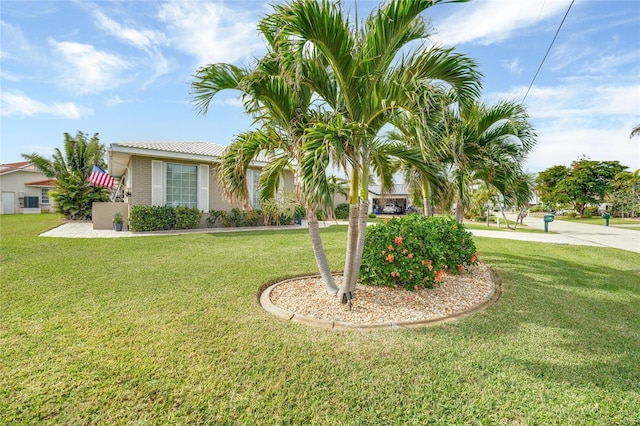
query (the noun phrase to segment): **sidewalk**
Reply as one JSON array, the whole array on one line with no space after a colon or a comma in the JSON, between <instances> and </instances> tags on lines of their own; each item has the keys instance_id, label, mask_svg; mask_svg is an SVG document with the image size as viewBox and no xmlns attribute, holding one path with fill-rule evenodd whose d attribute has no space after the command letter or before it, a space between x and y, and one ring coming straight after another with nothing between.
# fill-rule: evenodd
<instances>
[{"instance_id":1,"label":"sidewalk","mask_svg":"<svg viewBox=\"0 0 640 426\"><path fill-rule=\"evenodd\" d=\"M549 224L549 231L557 233L531 233L485 230L470 230L474 236L483 237L558 244L610 247L640 253L640 231L618 228L562 221L554 221ZM162 231L139 233L133 233L128 231L100 230L93 230L92 223L66 223L40 235L46 237L71 238L102 238L143 237L195 233L244 232L266 230L307 229L304 220L302 225L238 228L209 228L190 230ZM544 229L543 219L529 216L524 219L524 224L535 229ZM331 226L337 223L345 222L320 222L321 227ZM515 216L507 215L510 220L515 220Z\"/></svg>"}]
</instances>

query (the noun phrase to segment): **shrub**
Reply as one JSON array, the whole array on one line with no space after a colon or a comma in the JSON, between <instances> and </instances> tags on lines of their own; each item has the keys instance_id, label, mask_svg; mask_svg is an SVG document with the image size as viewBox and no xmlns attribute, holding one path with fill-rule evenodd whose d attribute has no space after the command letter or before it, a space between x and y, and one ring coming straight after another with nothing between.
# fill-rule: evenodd
<instances>
[{"instance_id":1,"label":"shrub","mask_svg":"<svg viewBox=\"0 0 640 426\"><path fill-rule=\"evenodd\" d=\"M540 204L530 207L529 211L532 213L539 212L546 212L546 208L541 204Z\"/></svg>"},{"instance_id":2,"label":"shrub","mask_svg":"<svg viewBox=\"0 0 640 426\"><path fill-rule=\"evenodd\" d=\"M335 207L335 218L338 219L344 220L349 218L349 204L347 203L342 203Z\"/></svg>"},{"instance_id":3,"label":"shrub","mask_svg":"<svg viewBox=\"0 0 640 426\"><path fill-rule=\"evenodd\" d=\"M368 218L373 219L374 219L378 216L374 213L369 213L368 216Z\"/></svg>"},{"instance_id":4,"label":"shrub","mask_svg":"<svg viewBox=\"0 0 640 426\"><path fill-rule=\"evenodd\" d=\"M221 225L221 221L225 216L226 218L227 212L223 210L211 210L207 219L208 226L213 227Z\"/></svg>"},{"instance_id":5,"label":"shrub","mask_svg":"<svg viewBox=\"0 0 640 426\"><path fill-rule=\"evenodd\" d=\"M129 222L132 231L139 232L178 229L193 229L199 226L203 213L196 208L163 206L143 206L139 205L131 207Z\"/></svg>"},{"instance_id":6,"label":"shrub","mask_svg":"<svg viewBox=\"0 0 640 426\"><path fill-rule=\"evenodd\" d=\"M432 288L439 281L446 270L455 273L460 273L468 266L478 262L478 254L470 234L455 219L444 217L428 217L420 215L412 215L392 220L367 228L365 245L359 278L363 285L394 286L401 286L408 290L423 288Z\"/></svg>"},{"instance_id":7,"label":"shrub","mask_svg":"<svg viewBox=\"0 0 640 426\"><path fill-rule=\"evenodd\" d=\"M572 219L576 218L577 214L576 212L570 212L566 214L568 215L567 216Z\"/></svg>"},{"instance_id":8,"label":"shrub","mask_svg":"<svg viewBox=\"0 0 640 426\"><path fill-rule=\"evenodd\" d=\"M587 207L584 209L583 216L584 218L589 219L598 214L598 207L594 207L596 206L592 207Z\"/></svg>"},{"instance_id":9,"label":"shrub","mask_svg":"<svg viewBox=\"0 0 640 426\"><path fill-rule=\"evenodd\" d=\"M185 206L180 206L175 208L175 219L176 221L174 225L174 229L194 229L199 227L203 216L203 212L196 208L184 207Z\"/></svg>"}]
</instances>

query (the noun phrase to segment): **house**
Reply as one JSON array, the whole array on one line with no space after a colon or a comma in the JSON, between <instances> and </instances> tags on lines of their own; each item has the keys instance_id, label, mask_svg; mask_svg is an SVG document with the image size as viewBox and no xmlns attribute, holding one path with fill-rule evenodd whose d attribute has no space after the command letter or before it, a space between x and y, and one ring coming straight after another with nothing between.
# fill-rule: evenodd
<instances>
[{"instance_id":1,"label":"house","mask_svg":"<svg viewBox=\"0 0 640 426\"><path fill-rule=\"evenodd\" d=\"M229 211L233 206L225 198L217 180L216 169L227 146L206 142L119 142L111 144L108 153L109 172L117 181L113 199L124 202L131 206L139 205L154 206L181 206L194 207L206 213L215 210ZM266 159L262 158L250 164L248 179L250 203L253 208L260 208L258 180L259 172L266 164ZM293 179L292 175L285 178L284 187L293 189Z\"/></svg>"},{"instance_id":2,"label":"house","mask_svg":"<svg viewBox=\"0 0 640 426\"><path fill-rule=\"evenodd\" d=\"M395 209L395 213L400 214L405 214L410 206L410 199L407 186L403 184L394 184L390 190L385 192L380 185L369 185L369 204L372 213L378 214L389 213L389 209L392 205Z\"/></svg>"},{"instance_id":3,"label":"house","mask_svg":"<svg viewBox=\"0 0 640 426\"><path fill-rule=\"evenodd\" d=\"M47 212L53 211L53 202L49 196L49 191L56 188L56 180L48 178L37 169L33 163L26 161L24 162L10 163L0 165L0 182L1 198L2 202L0 210L0 214L23 214Z\"/></svg>"}]
</instances>

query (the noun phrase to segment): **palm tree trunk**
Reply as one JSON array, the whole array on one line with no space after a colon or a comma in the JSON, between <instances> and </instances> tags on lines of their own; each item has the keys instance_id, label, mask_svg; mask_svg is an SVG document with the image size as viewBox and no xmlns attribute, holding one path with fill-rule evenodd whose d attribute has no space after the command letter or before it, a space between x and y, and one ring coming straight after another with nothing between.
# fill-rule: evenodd
<instances>
[{"instance_id":1,"label":"palm tree trunk","mask_svg":"<svg viewBox=\"0 0 640 426\"><path fill-rule=\"evenodd\" d=\"M501 212L503 217L505 221L505 223L507 227L507 229L511 229L511 228L508 221L506 217L506 214L504 210L503 203L499 202Z\"/></svg>"},{"instance_id":2,"label":"palm tree trunk","mask_svg":"<svg viewBox=\"0 0 640 426\"><path fill-rule=\"evenodd\" d=\"M319 224L316 216L315 211L310 211L307 217L308 225L308 229L316 262L324 284L328 294L336 294L338 290L331 272L320 235L319 228Z\"/></svg>"},{"instance_id":3,"label":"palm tree trunk","mask_svg":"<svg viewBox=\"0 0 640 426\"><path fill-rule=\"evenodd\" d=\"M359 206L358 201L359 178L358 171L353 168L351 177L349 197L350 204L349 209L349 223L347 241L346 255L343 282L337 294L338 299L342 302L346 302L345 294L350 291L350 283L354 276L355 259L357 251Z\"/></svg>"},{"instance_id":4,"label":"palm tree trunk","mask_svg":"<svg viewBox=\"0 0 640 426\"><path fill-rule=\"evenodd\" d=\"M351 290L351 283L356 277L355 272L358 238L359 210L359 204L350 204L349 213L349 225L347 241L347 246L345 264L345 270L343 279L343 283L337 294L338 300L344 303L346 301L344 295Z\"/></svg>"},{"instance_id":5,"label":"palm tree trunk","mask_svg":"<svg viewBox=\"0 0 640 426\"><path fill-rule=\"evenodd\" d=\"M359 210L358 223L358 233L357 244L352 277L349 287L349 291L354 292L355 290L360 268L361 267L366 235L367 219L369 203L368 200L361 199Z\"/></svg>"}]
</instances>

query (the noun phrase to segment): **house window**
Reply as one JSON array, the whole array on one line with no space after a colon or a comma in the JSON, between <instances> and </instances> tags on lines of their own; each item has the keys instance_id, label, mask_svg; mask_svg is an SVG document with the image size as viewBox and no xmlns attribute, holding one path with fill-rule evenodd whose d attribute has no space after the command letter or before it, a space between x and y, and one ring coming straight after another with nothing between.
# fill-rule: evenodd
<instances>
[{"instance_id":1,"label":"house window","mask_svg":"<svg viewBox=\"0 0 640 426\"><path fill-rule=\"evenodd\" d=\"M249 177L248 181L249 185L249 192L251 205L253 209L260 209L260 200L259 195L260 189L258 181L260 175L259 171L255 170L249 170Z\"/></svg>"},{"instance_id":2,"label":"house window","mask_svg":"<svg viewBox=\"0 0 640 426\"><path fill-rule=\"evenodd\" d=\"M178 164L166 163L166 205L173 206L198 207L198 202L197 198L198 190L198 171L196 165Z\"/></svg>"},{"instance_id":3,"label":"house window","mask_svg":"<svg viewBox=\"0 0 640 426\"><path fill-rule=\"evenodd\" d=\"M41 191L41 204L48 204L50 203L49 196L49 188L42 188Z\"/></svg>"}]
</instances>

